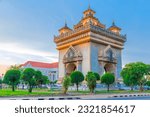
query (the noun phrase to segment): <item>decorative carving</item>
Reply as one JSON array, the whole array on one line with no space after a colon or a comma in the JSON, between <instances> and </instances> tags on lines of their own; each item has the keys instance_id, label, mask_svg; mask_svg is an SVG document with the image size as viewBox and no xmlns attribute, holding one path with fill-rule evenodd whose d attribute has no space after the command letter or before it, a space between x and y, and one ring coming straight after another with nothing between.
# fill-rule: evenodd
<instances>
[{"instance_id":1,"label":"decorative carving","mask_svg":"<svg viewBox=\"0 0 150 117\"><path fill-rule=\"evenodd\" d=\"M105 49L100 51L99 54L98 60L104 62L116 63L115 64L117 63L116 58L115 52L113 50L109 44Z\"/></svg>"},{"instance_id":2,"label":"decorative carving","mask_svg":"<svg viewBox=\"0 0 150 117\"><path fill-rule=\"evenodd\" d=\"M54 37L54 40L56 43L63 39L67 37L67 38L77 34L77 33L81 33L79 32L87 30L95 31L102 34L103 35L107 36L108 37L115 38L116 40L116 38L123 41L126 41L126 36L124 35L119 34L119 35L115 33L104 28L98 27L100 26L95 26L90 23L88 23L84 26L81 26L81 27L67 33L57 36Z\"/></svg>"},{"instance_id":3,"label":"decorative carving","mask_svg":"<svg viewBox=\"0 0 150 117\"><path fill-rule=\"evenodd\" d=\"M71 45L64 56L63 61L65 63L66 63L78 61L82 61L82 54L78 51L72 46Z\"/></svg>"}]
</instances>

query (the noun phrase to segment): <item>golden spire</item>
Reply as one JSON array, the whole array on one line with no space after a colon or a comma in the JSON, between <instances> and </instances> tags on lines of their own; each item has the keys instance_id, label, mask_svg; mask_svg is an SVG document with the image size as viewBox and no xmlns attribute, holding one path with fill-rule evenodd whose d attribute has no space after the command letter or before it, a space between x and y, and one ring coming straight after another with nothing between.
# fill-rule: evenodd
<instances>
[{"instance_id":1,"label":"golden spire","mask_svg":"<svg viewBox=\"0 0 150 117\"><path fill-rule=\"evenodd\" d=\"M90 4L89 2L88 10L89 9L91 9Z\"/></svg>"},{"instance_id":2,"label":"golden spire","mask_svg":"<svg viewBox=\"0 0 150 117\"><path fill-rule=\"evenodd\" d=\"M66 33L67 32L71 31L71 30L67 25L67 21L65 19L65 26L60 29L59 28L59 33L62 34Z\"/></svg>"},{"instance_id":3,"label":"golden spire","mask_svg":"<svg viewBox=\"0 0 150 117\"><path fill-rule=\"evenodd\" d=\"M115 23L115 21L113 19L112 26L116 26Z\"/></svg>"},{"instance_id":4,"label":"golden spire","mask_svg":"<svg viewBox=\"0 0 150 117\"><path fill-rule=\"evenodd\" d=\"M90 4L90 0L88 0L89 6L88 4L88 9L91 9Z\"/></svg>"},{"instance_id":5,"label":"golden spire","mask_svg":"<svg viewBox=\"0 0 150 117\"><path fill-rule=\"evenodd\" d=\"M65 27L67 27L67 22L65 18Z\"/></svg>"},{"instance_id":6,"label":"golden spire","mask_svg":"<svg viewBox=\"0 0 150 117\"><path fill-rule=\"evenodd\" d=\"M115 33L120 34L121 28L119 28L119 27L115 25L115 21L113 19L112 26L111 26L107 29Z\"/></svg>"}]
</instances>

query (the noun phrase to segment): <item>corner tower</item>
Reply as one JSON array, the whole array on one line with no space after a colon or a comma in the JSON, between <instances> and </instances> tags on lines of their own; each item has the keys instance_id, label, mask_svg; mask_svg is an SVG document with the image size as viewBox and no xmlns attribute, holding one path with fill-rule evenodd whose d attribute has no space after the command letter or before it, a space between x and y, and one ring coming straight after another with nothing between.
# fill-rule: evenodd
<instances>
[{"instance_id":1,"label":"corner tower","mask_svg":"<svg viewBox=\"0 0 150 117\"><path fill-rule=\"evenodd\" d=\"M114 73L117 81L120 77L120 73L122 68L122 50L124 46L124 44L126 40L126 36L120 34L121 28L117 27L114 22L113 22L112 26L107 29L105 25L100 22L95 16L95 11L93 10L89 7L88 9L83 12L83 18L75 25L74 25L73 29L70 29L67 25L59 30L59 35L54 37L54 42L55 42L57 46L57 50L59 51L59 80L62 81L62 79L65 75L69 75L72 71L77 70L81 71L85 76L88 71L93 71L98 73L101 75L105 72L110 72Z\"/></svg>"}]
</instances>

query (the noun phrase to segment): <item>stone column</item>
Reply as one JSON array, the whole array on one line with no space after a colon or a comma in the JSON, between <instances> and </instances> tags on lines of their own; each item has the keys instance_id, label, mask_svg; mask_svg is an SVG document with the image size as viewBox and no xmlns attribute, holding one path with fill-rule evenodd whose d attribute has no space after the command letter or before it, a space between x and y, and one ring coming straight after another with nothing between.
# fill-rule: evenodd
<instances>
[{"instance_id":1,"label":"stone column","mask_svg":"<svg viewBox=\"0 0 150 117\"><path fill-rule=\"evenodd\" d=\"M118 80L117 71L118 73L117 68L116 64L115 63L113 66L115 78L115 82L116 81Z\"/></svg>"},{"instance_id":2,"label":"stone column","mask_svg":"<svg viewBox=\"0 0 150 117\"><path fill-rule=\"evenodd\" d=\"M82 72L82 61L77 61L77 70L81 72Z\"/></svg>"},{"instance_id":3,"label":"stone column","mask_svg":"<svg viewBox=\"0 0 150 117\"><path fill-rule=\"evenodd\" d=\"M103 75L105 71L104 67L105 63L103 62L99 62L100 66L100 75Z\"/></svg>"},{"instance_id":4,"label":"stone column","mask_svg":"<svg viewBox=\"0 0 150 117\"><path fill-rule=\"evenodd\" d=\"M64 62L64 77L66 74L66 64Z\"/></svg>"}]
</instances>

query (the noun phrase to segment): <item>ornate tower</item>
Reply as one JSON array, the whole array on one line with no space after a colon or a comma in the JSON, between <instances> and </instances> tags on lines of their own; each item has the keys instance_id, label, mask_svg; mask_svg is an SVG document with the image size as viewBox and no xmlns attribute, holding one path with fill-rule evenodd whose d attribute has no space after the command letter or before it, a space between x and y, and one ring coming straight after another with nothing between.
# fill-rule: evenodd
<instances>
[{"instance_id":1,"label":"ornate tower","mask_svg":"<svg viewBox=\"0 0 150 117\"><path fill-rule=\"evenodd\" d=\"M54 37L54 42L56 43L58 51L59 51L59 78L62 79L65 75L69 75L72 71L77 70L81 71L84 75L89 71L93 71L99 73L100 75L104 73L105 72L111 72L115 74L117 80L118 79L120 78L120 72L122 68L122 58L121 60L122 51L124 44L126 40L126 36L120 34L121 28L117 27L114 22L113 22L112 26L107 29L105 25L100 22L94 15L95 15L95 11L94 11L89 7L88 9L83 12L83 17L79 22L78 24L74 25L73 29L70 29L65 23L65 27L61 28L59 31L59 35Z\"/></svg>"}]
</instances>

